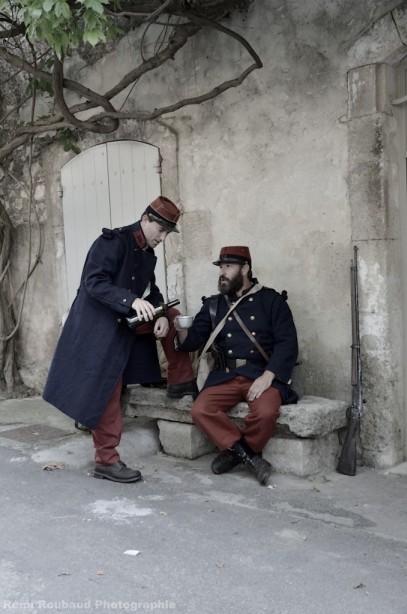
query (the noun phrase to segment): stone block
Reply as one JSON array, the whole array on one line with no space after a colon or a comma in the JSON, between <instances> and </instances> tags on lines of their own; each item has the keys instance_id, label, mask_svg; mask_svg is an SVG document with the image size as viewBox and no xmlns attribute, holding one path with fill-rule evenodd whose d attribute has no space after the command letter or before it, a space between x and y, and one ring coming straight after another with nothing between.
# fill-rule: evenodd
<instances>
[{"instance_id":1,"label":"stone block","mask_svg":"<svg viewBox=\"0 0 407 614\"><path fill-rule=\"evenodd\" d=\"M349 199L351 210L352 236L358 240L370 240L387 239L392 240L400 236L400 228L399 207L397 199L397 194L391 187L395 181L396 169L393 161L389 156L389 152L393 151L395 142L397 138L397 126L394 118L383 114L378 114L373 117L367 116L354 119L349 122Z\"/></svg>"},{"instance_id":2,"label":"stone block","mask_svg":"<svg viewBox=\"0 0 407 614\"><path fill-rule=\"evenodd\" d=\"M317 438L322 437L342 427L346 426L346 411L347 403L343 401L335 400L312 396L305 396L296 404L282 406L280 410L280 416L278 420L277 431L277 435L293 435L303 438ZM246 403L238 403L229 413L230 416L237 419L242 419L248 413L248 407Z\"/></svg>"},{"instance_id":3,"label":"stone block","mask_svg":"<svg viewBox=\"0 0 407 614\"><path fill-rule=\"evenodd\" d=\"M302 477L314 475L323 471L332 471L336 469L337 462L340 452L340 445L337 433L331 433L326 436L314 439L286 438L275 437L270 439L263 450L263 457L271 463L274 472L284 474L293 474Z\"/></svg>"},{"instance_id":4,"label":"stone block","mask_svg":"<svg viewBox=\"0 0 407 614\"><path fill-rule=\"evenodd\" d=\"M349 71L348 78L349 106L349 119L380 113L392 114L391 97L395 95L396 91L396 85L395 72L394 68L385 64L376 64L376 63L358 67Z\"/></svg>"},{"instance_id":5,"label":"stone block","mask_svg":"<svg viewBox=\"0 0 407 614\"><path fill-rule=\"evenodd\" d=\"M207 454L215 450L214 444L204 436L201 432L195 425L182 423L173 422L165 420L158 420L159 436L163 451L167 454L174 456L183 458L194 459L205 454Z\"/></svg>"},{"instance_id":6,"label":"stone block","mask_svg":"<svg viewBox=\"0 0 407 614\"><path fill-rule=\"evenodd\" d=\"M129 417L140 416L177 422L193 424L190 414L192 403L192 396L187 396L180 399L169 399L166 395L166 391L161 389L153 388L146 388L139 386L129 386L125 394L122 399L122 407L124 414Z\"/></svg>"},{"instance_id":7,"label":"stone block","mask_svg":"<svg viewBox=\"0 0 407 614\"><path fill-rule=\"evenodd\" d=\"M362 34L358 36L356 42L348 51L348 67L357 68L365 66L385 62L397 64L404 58L405 52L405 47L400 38L400 34L399 29L402 25L402 16L398 17L396 26L393 17L393 12L389 11Z\"/></svg>"}]
</instances>

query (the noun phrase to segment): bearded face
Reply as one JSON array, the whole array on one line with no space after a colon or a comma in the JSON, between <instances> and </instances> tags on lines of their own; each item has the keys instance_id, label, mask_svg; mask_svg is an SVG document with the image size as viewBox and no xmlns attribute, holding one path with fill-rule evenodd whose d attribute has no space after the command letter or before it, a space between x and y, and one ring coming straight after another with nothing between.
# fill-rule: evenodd
<instances>
[{"instance_id":1,"label":"bearded face","mask_svg":"<svg viewBox=\"0 0 407 614\"><path fill-rule=\"evenodd\" d=\"M239 264L227 265L222 265L219 276L218 285L219 292L225 295L234 295L240 290L241 290L244 284L244 279L242 273L242 268Z\"/></svg>"}]
</instances>

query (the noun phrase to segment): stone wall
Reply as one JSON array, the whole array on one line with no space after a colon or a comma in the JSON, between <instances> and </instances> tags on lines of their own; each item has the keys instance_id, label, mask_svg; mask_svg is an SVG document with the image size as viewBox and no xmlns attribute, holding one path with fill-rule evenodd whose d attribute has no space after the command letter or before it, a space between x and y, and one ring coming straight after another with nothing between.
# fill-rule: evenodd
<instances>
[{"instance_id":1,"label":"stone wall","mask_svg":"<svg viewBox=\"0 0 407 614\"><path fill-rule=\"evenodd\" d=\"M199 309L201 296L216 292L218 270L211 264L223 244L249 244L255 273L262 283L287 292L297 326L301 350L296 378L303 393L350 401L351 330L349 268L354 242L360 247L362 340L367 402L362 432L365 463L380 466L395 464L405 455L405 426L402 324L400 226L397 169L402 154L395 138L398 128L390 100L394 92L396 67L402 56L405 19L403 8L393 15L387 14L398 2L367 0L363 4L324 0L258 2L252 4L247 17L237 16L225 23L247 38L262 58L265 67L251 74L241 86L208 103L180 110L160 123L126 124L111 138L144 139L160 147L163 163L163 193L179 201L184 211L180 236L170 239L166 252L169 272L169 296L181 296L184 309L193 314ZM26 318L20 341L20 361L26 382L41 388L59 330L65 304L63 243L61 205L58 193L59 170L70 156L54 145L44 145L43 153L36 161L37 199L45 240L45 252L28 292L30 318ZM152 78L144 78L127 98L127 108L141 109L153 99L156 106L207 90L224 78L233 78L250 60L235 41L205 31L178 57ZM130 57L138 53L139 39L130 32L111 53L89 68L73 57L71 71L80 71L89 87L108 89L114 73L126 70ZM23 271L26 217L22 216L18 231L21 243L13 268ZM87 135L78 142L82 150L104 139ZM366 25L377 19L374 27L366 31Z\"/></svg>"}]
</instances>

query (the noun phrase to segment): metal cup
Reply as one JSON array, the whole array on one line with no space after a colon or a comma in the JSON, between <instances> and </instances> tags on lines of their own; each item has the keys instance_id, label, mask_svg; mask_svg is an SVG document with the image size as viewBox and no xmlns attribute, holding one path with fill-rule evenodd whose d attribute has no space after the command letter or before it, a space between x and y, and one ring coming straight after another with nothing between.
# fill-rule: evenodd
<instances>
[{"instance_id":1,"label":"metal cup","mask_svg":"<svg viewBox=\"0 0 407 614\"><path fill-rule=\"evenodd\" d=\"M176 317L177 321L177 324L182 328L188 328L192 326L193 321L194 317L189 315L180 315Z\"/></svg>"}]
</instances>

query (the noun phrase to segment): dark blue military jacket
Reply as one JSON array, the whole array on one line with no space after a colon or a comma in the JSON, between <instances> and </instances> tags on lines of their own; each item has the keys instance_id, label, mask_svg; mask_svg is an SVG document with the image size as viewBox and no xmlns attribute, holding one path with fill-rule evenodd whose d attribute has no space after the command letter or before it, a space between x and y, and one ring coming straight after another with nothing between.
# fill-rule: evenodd
<instances>
[{"instance_id":1,"label":"dark blue military jacket","mask_svg":"<svg viewBox=\"0 0 407 614\"><path fill-rule=\"evenodd\" d=\"M296 330L290 309L283 297L273 289L262 287L259 291L242 299L236 309L243 322L269 357L267 362L242 329L232 313L214 341L226 359L246 359L247 363L243 366L228 370L216 369L210 373L205 383L204 388L227 381L239 374L254 380L267 369L277 375L272 385L280 391L283 403L296 403L298 396L288 384L298 356L298 347ZM184 351L195 351L205 344L212 331L210 312L210 299L206 299L199 313L195 316L193 325L188 331L188 336L178 349ZM215 326L226 314L229 309L224 296L220 294L218 298L218 305L215 321Z\"/></svg>"},{"instance_id":2,"label":"dark blue military jacket","mask_svg":"<svg viewBox=\"0 0 407 614\"><path fill-rule=\"evenodd\" d=\"M146 244L139 222L135 224L114 230L106 229L90 248L84 267L79 289L59 338L43 394L43 398L74 419L92 429L96 426L119 379L123 375L123 384L155 382L161 378L155 338L153 334L137 335L126 325L125 317L134 313L130 306L137 297L142 297L150 282L150 294L144 298L156 306L164 300L155 282L154 271L157 259L152 248L143 249Z\"/></svg>"}]
</instances>

